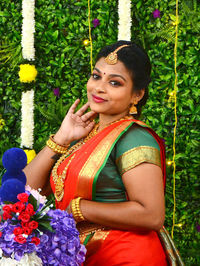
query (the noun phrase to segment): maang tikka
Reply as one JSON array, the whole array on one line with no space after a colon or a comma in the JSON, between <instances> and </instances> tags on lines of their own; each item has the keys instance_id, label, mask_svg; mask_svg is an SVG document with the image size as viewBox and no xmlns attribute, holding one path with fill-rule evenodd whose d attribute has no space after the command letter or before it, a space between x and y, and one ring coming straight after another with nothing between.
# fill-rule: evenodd
<instances>
[{"instance_id":1,"label":"maang tikka","mask_svg":"<svg viewBox=\"0 0 200 266\"><path fill-rule=\"evenodd\" d=\"M113 65L117 63L118 59L117 52L121 49L125 47L129 46L131 45L123 45L119 46L119 47L109 54L108 55L105 59L105 62L108 64Z\"/></svg>"}]
</instances>

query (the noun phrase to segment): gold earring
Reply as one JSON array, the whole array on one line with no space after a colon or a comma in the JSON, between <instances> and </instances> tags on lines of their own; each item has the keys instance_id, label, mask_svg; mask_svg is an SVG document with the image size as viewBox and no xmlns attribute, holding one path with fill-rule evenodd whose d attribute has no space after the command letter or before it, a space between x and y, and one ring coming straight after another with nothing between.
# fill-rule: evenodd
<instances>
[{"instance_id":1,"label":"gold earring","mask_svg":"<svg viewBox=\"0 0 200 266\"><path fill-rule=\"evenodd\" d=\"M138 103L135 104L134 102L129 109L129 113L130 115L134 115L135 114L136 116L137 112L137 109L136 104Z\"/></svg>"}]
</instances>

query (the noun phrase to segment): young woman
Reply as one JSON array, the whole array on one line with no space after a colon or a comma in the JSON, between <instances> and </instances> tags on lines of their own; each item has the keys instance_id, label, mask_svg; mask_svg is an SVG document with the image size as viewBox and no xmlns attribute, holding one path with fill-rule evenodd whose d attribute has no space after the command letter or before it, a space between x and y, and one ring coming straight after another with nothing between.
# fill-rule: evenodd
<instances>
[{"instance_id":1,"label":"young woman","mask_svg":"<svg viewBox=\"0 0 200 266\"><path fill-rule=\"evenodd\" d=\"M130 42L120 41L102 49L98 55L95 67L87 85L88 102L75 113L79 100L75 101L64 119L58 132L47 141L47 145L25 169L29 185L35 188L41 187L46 192L51 182L51 188L55 195L57 208L66 210L74 215L80 235L81 242L85 244L87 249L87 257L84 265L143 265L167 265L165 254L156 232L163 226L165 213L164 200L165 167L164 148L161 140L156 133L142 122L133 118L138 118L141 112L141 108L146 102L148 95L148 85L150 81L151 64L147 55L140 47ZM95 125L92 119L97 113L99 117L99 123ZM85 112L90 107L91 111ZM58 154L62 154L59 159Z\"/></svg>"}]
</instances>

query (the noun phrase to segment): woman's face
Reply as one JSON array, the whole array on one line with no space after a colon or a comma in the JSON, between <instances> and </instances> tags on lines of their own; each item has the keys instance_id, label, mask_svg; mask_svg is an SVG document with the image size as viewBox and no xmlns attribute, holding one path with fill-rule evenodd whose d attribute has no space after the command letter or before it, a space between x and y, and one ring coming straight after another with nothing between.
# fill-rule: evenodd
<instances>
[{"instance_id":1,"label":"woman's face","mask_svg":"<svg viewBox=\"0 0 200 266\"><path fill-rule=\"evenodd\" d=\"M117 115L121 114L124 115L128 114L128 109L129 111L130 106L138 96L133 92L133 82L129 72L128 72L123 63L119 61L114 65L110 65L105 62L104 58L100 58L97 62L94 69L92 74L87 84L87 88L88 102L89 100L91 110L101 114L112 115Z\"/></svg>"}]
</instances>

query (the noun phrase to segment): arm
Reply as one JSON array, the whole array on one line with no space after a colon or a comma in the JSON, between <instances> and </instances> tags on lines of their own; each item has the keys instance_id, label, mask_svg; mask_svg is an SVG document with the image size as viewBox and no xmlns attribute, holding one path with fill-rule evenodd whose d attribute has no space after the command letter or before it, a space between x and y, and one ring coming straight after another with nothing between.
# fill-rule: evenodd
<instances>
[{"instance_id":1,"label":"arm","mask_svg":"<svg viewBox=\"0 0 200 266\"><path fill-rule=\"evenodd\" d=\"M92 222L97 223L114 228L125 230L141 229L158 230L161 228L164 222L165 211L164 202L164 194L161 168L155 165L147 163L143 163L123 174L122 178L126 189L129 200L128 202L116 203L102 203L85 200L81 200L80 206L83 216L88 220Z\"/></svg>"},{"instance_id":2,"label":"arm","mask_svg":"<svg viewBox=\"0 0 200 266\"><path fill-rule=\"evenodd\" d=\"M77 106L80 101L76 100L69 110L62 123L60 128L54 137L55 142L61 145L66 146L73 141L80 139L87 135L90 132L94 125L94 123L89 120L96 114L92 111L85 113L85 112L89 106L88 102L82 107L75 113L74 113ZM58 158L55 153L50 148L46 146L38 154L24 169L27 179L27 184L36 189L39 188L48 188L50 172L55 162Z\"/></svg>"}]
</instances>

